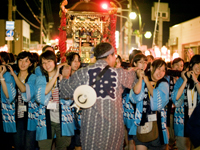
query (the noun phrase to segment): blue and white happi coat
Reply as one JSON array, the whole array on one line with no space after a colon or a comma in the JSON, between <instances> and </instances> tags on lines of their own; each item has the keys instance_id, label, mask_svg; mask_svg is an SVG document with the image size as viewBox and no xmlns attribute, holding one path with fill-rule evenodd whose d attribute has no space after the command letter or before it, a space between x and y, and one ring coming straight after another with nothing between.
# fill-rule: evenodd
<instances>
[{"instance_id":1,"label":"blue and white happi coat","mask_svg":"<svg viewBox=\"0 0 200 150\"><path fill-rule=\"evenodd\" d=\"M129 98L130 89L125 89L124 93L122 95L123 111L123 113L124 123L128 130L129 130L134 123L134 114L135 116L134 111L134 107L130 100L129 99ZM128 91L129 93L125 93Z\"/></svg>"},{"instance_id":2,"label":"blue and white happi coat","mask_svg":"<svg viewBox=\"0 0 200 150\"><path fill-rule=\"evenodd\" d=\"M176 100L177 94L179 89L183 83L183 81L182 77L180 77L175 84L174 89L172 93L172 100L176 107L175 109L174 118L174 128L175 136L179 136L183 137L187 136L185 134L185 123L184 125L185 119L185 104L184 100L187 99L188 99L186 95L187 91L188 84L186 84L186 86L181 96L178 100ZM200 96L198 92L197 93L197 106L200 102Z\"/></svg>"},{"instance_id":3,"label":"blue and white happi coat","mask_svg":"<svg viewBox=\"0 0 200 150\"><path fill-rule=\"evenodd\" d=\"M122 94L125 87L132 88L134 84L134 80L136 76L134 71L128 71L121 68L116 69L110 67L101 78L93 87L96 91L97 95L96 103L91 107L87 109L82 109L81 128L81 140L83 149L110 150L114 150L123 149L124 135L123 111L122 104ZM105 60L98 60L94 65L90 65L86 67L82 68L78 70L68 79L63 79L61 82L61 97L65 98L66 97L73 97L73 93L76 88L81 85L91 85L95 81L96 77L108 64Z\"/></svg>"},{"instance_id":4,"label":"blue and white happi coat","mask_svg":"<svg viewBox=\"0 0 200 150\"><path fill-rule=\"evenodd\" d=\"M36 137L36 141L48 139L47 138L47 131L46 118L45 114L47 106L50 100L52 92L51 91L46 95L45 96L46 83L47 85L46 77L44 76L38 76L36 80L36 91L35 89L36 95L36 100L39 104L39 108L37 114L37 122ZM60 119L61 127L61 136L73 136L74 134L74 125L73 118L70 106L72 102L72 100L65 100L60 98L59 101L59 102L61 106L61 121Z\"/></svg>"},{"instance_id":5,"label":"blue and white happi coat","mask_svg":"<svg viewBox=\"0 0 200 150\"><path fill-rule=\"evenodd\" d=\"M168 144L168 135L166 127L166 113L164 109L164 108L167 104L169 100L169 86L167 82L161 82L157 87L153 89L153 97L151 96L150 102L150 106L152 111L160 111L161 113L162 132L163 134L164 144ZM135 119L134 124L131 128L129 132L130 135L136 135L137 131L137 126L140 126L141 118L142 120L143 106L143 102L144 96L148 96L149 95L145 95L145 91L144 90L148 88L145 88L145 83L143 79L142 83L142 86L141 91L139 94L135 94L132 89L131 89L129 97L132 102L132 103L136 103Z\"/></svg>"},{"instance_id":6,"label":"blue and white happi coat","mask_svg":"<svg viewBox=\"0 0 200 150\"><path fill-rule=\"evenodd\" d=\"M9 72L6 72L4 75L5 80L8 92L9 98L6 98L6 97L1 86L1 97L2 109L2 113L3 127L5 132L7 132L12 133L17 132L16 129L16 112L15 107L16 109L15 102L16 94L17 92L15 86L16 86L14 78L10 74ZM33 74L31 74L28 79L28 80L25 84L26 88L26 92L22 93L21 92L22 99L24 102L28 102L28 106L27 111L28 109L28 115L27 130L31 131L35 131L36 129L36 122L35 118L36 118L37 105L35 101L35 84L36 76Z\"/></svg>"}]
</instances>

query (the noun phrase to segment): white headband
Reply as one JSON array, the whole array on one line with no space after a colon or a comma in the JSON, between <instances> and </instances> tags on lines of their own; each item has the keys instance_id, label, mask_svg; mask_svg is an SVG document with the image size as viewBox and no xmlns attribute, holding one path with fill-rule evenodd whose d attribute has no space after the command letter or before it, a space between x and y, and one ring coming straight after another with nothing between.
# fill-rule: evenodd
<instances>
[{"instance_id":1,"label":"white headband","mask_svg":"<svg viewBox=\"0 0 200 150\"><path fill-rule=\"evenodd\" d=\"M113 46L110 50L98 57L97 56L98 59L101 58L105 57L115 52L115 48L114 50Z\"/></svg>"}]
</instances>

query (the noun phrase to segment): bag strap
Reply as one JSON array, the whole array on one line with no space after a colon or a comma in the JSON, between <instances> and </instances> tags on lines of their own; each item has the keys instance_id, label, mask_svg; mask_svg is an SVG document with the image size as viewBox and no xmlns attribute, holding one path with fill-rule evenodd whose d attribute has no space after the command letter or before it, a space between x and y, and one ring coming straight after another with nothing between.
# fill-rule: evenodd
<instances>
[{"instance_id":1,"label":"bag strap","mask_svg":"<svg viewBox=\"0 0 200 150\"><path fill-rule=\"evenodd\" d=\"M95 83L101 79L101 78L109 68L111 66L107 65L96 77L96 79L92 85L89 86L93 86L95 84L97 84Z\"/></svg>"}]
</instances>

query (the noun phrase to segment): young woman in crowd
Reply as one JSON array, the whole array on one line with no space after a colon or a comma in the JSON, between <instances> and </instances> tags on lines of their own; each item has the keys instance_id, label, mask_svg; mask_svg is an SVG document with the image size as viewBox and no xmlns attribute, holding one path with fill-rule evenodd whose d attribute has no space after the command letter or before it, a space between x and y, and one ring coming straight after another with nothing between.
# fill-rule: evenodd
<instances>
[{"instance_id":1,"label":"young woman in crowd","mask_svg":"<svg viewBox=\"0 0 200 150\"><path fill-rule=\"evenodd\" d=\"M36 128L35 113L37 109L37 105L35 101L35 87L36 75L32 74L33 68L33 63L32 54L29 52L20 52L17 57L17 64L16 73L14 72L12 67L8 65L2 67L3 69L0 75L1 80L2 92L1 91L2 97L2 107L3 121L4 131L9 133L13 133L14 141L14 146L16 150L24 150L26 149L35 150L36 146L35 140L36 136ZM10 73L6 73L6 67ZM4 74L4 79L3 77Z\"/></svg>"},{"instance_id":2,"label":"young woman in crowd","mask_svg":"<svg viewBox=\"0 0 200 150\"><path fill-rule=\"evenodd\" d=\"M122 67L122 59L120 55L117 55L115 66L115 68L118 68Z\"/></svg>"},{"instance_id":3,"label":"young woman in crowd","mask_svg":"<svg viewBox=\"0 0 200 150\"><path fill-rule=\"evenodd\" d=\"M70 147L75 147L75 150L81 150L80 132L81 126L81 111L80 109L78 113L77 113L75 108L72 108L72 110L74 117L75 131L75 135L72 137ZM66 60L69 66L71 66L71 75L75 73L75 71L76 71L80 68L81 64L81 59L79 54L74 52L71 52L66 55Z\"/></svg>"},{"instance_id":4,"label":"young woman in crowd","mask_svg":"<svg viewBox=\"0 0 200 150\"><path fill-rule=\"evenodd\" d=\"M139 79L135 86L131 90L130 94L130 98L131 102L136 104L135 118L134 123L131 128L129 132L133 135L133 139L136 145L136 149L141 150L145 150L149 149L156 150L161 150L166 148L166 144L168 144L168 135L166 127L166 113L164 108L167 104L169 100L169 87L167 81L164 77L166 72L166 64L162 59L157 59L153 61L153 62L147 75L144 74L144 70L138 69L137 71L137 75ZM153 126L152 129L153 132L148 132L151 131L148 127ZM146 132L145 128L150 130Z\"/></svg>"},{"instance_id":5,"label":"young woman in crowd","mask_svg":"<svg viewBox=\"0 0 200 150\"><path fill-rule=\"evenodd\" d=\"M36 100L39 104L38 114L37 119L36 139L38 142L40 150L47 150L51 149L52 141L56 135L56 149L61 150L65 149L70 144L71 138L74 134L74 124L70 107L69 107L73 100L64 101L66 100L60 98L60 93L59 95L60 87L60 81L62 80L62 76L60 74L60 69L64 64L57 65L56 60L56 56L54 52L49 50L43 52L40 56L39 62L43 75L38 77L36 81Z\"/></svg>"},{"instance_id":6,"label":"young woman in crowd","mask_svg":"<svg viewBox=\"0 0 200 150\"><path fill-rule=\"evenodd\" d=\"M53 51L55 53L54 47L50 45L47 45L42 48L42 52L49 50L49 51ZM34 72L37 76L41 76L42 74L42 72L40 66L39 65L35 68Z\"/></svg>"},{"instance_id":7,"label":"young woman in crowd","mask_svg":"<svg viewBox=\"0 0 200 150\"><path fill-rule=\"evenodd\" d=\"M128 144L129 150L133 150L135 147L135 143L133 139L132 133L129 133L130 129L134 123L134 116L135 118L134 112L135 104L131 103L129 99L129 94L127 94L126 98L123 98L124 117L124 123L126 127L128 134ZM147 66L147 58L144 54L140 53L136 54L133 58L132 65L133 67L137 67L138 69L145 70Z\"/></svg>"},{"instance_id":8,"label":"young woman in crowd","mask_svg":"<svg viewBox=\"0 0 200 150\"><path fill-rule=\"evenodd\" d=\"M186 132L187 123L193 111L197 105L200 101L200 83L199 85L200 78L199 73L200 75L200 55L194 55L191 59L190 61L189 70L188 72L184 71L182 72L181 76L176 82L172 95L172 100L175 105L174 124L174 130L176 138L176 145L178 149L185 150L189 150L191 146L190 141Z\"/></svg>"},{"instance_id":9,"label":"young woman in crowd","mask_svg":"<svg viewBox=\"0 0 200 150\"><path fill-rule=\"evenodd\" d=\"M167 115L167 125L169 133L169 149L174 149L175 144L174 127L173 123L175 106L172 101L172 99L171 95L175 84L179 77L167 76L167 78L169 85L169 102L166 107ZM179 57L180 58L176 58L172 61L171 68L173 70L182 71L183 69L184 64L184 60L183 59Z\"/></svg>"}]
</instances>

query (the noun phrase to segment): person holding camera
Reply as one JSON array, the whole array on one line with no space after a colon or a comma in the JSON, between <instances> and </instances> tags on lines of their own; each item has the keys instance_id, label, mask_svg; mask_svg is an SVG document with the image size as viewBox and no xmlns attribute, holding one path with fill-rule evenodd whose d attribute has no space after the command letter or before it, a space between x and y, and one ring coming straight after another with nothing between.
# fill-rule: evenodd
<instances>
[{"instance_id":1,"label":"person holding camera","mask_svg":"<svg viewBox=\"0 0 200 150\"><path fill-rule=\"evenodd\" d=\"M65 63L57 65L56 60L56 56L54 52L49 50L43 52L40 56L39 62L41 70L43 75L37 77L36 82L36 88L35 92L36 96L36 100L39 104L39 108L37 114L37 120L36 139L41 150L47 150L51 149L52 141L56 135L55 143L56 141L56 149L61 150L65 149L71 143L71 138L74 134L74 126L73 119L70 107L69 107L72 101L66 101L60 98L60 81L62 80L62 76L60 74L60 69L63 65L67 65Z\"/></svg>"},{"instance_id":2,"label":"person holding camera","mask_svg":"<svg viewBox=\"0 0 200 150\"><path fill-rule=\"evenodd\" d=\"M36 146L35 140L36 136L36 128L35 113L37 109L37 105L35 101L35 91L34 93L36 76L32 74L33 68L33 58L31 53L25 51L18 54L17 59L17 63L16 74L10 65L1 65L2 70L0 74L2 90L1 92L2 96L2 109L3 121L4 131L8 133L13 133L14 145L16 150L24 150L26 149L35 150Z\"/></svg>"}]
</instances>

